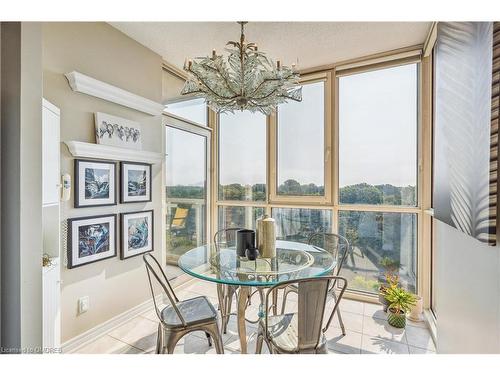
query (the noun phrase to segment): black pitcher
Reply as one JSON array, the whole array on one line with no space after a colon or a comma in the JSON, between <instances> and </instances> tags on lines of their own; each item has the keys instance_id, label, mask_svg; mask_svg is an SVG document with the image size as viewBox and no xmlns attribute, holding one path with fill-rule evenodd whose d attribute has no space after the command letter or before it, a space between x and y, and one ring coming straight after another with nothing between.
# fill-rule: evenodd
<instances>
[{"instance_id":1,"label":"black pitcher","mask_svg":"<svg viewBox=\"0 0 500 375\"><path fill-rule=\"evenodd\" d=\"M256 235L254 230L246 229L242 229L237 231L236 236L236 243L237 255L241 257L246 257L246 250L255 248L255 235Z\"/></svg>"}]
</instances>

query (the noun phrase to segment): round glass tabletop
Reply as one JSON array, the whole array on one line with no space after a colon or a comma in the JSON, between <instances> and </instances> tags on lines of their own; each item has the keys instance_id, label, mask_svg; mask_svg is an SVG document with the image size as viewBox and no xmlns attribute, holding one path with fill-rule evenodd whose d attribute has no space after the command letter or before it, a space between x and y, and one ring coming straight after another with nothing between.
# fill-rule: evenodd
<instances>
[{"instance_id":1,"label":"round glass tabletop","mask_svg":"<svg viewBox=\"0 0 500 375\"><path fill-rule=\"evenodd\" d=\"M257 286L271 286L279 282L304 278L326 275L335 267L336 261L330 253L323 249L315 246L296 242L276 240L276 258L261 258L251 261L243 257L238 257L234 248L223 248L217 253L215 246L211 244L201 246L188 251L178 259L178 264L181 269L188 274L201 279L214 282L234 285Z\"/></svg>"}]
</instances>

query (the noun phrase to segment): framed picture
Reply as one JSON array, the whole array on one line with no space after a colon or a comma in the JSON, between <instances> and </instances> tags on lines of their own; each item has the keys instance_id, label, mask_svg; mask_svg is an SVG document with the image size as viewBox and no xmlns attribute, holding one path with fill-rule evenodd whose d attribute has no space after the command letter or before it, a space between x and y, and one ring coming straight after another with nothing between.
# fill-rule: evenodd
<instances>
[{"instance_id":1,"label":"framed picture","mask_svg":"<svg viewBox=\"0 0 500 375\"><path fill-rule=\"evenodd\" d=\"M120 190L121 194L120 199L120 203L126 203L147 202L151 201L151 165L143 163L121 162L121 175Z\"/></svg>"},{"instance_id":2,"label":"framed picture","mask_svg":"<svg viewBox=\"0 0 500 375\"><path fill-rule=\"evenodd\" d=\"M116 163L107 161L94 161L75 159L74 169L75 173L75 191L74 204L75 208L113 205L117 205L116 190Z\"/></svg>"},{"instance_id":3,"label":"framed picture","mask_svg":"<svg viewBox=\"0 0 500 375\"><path fill-rule=\"evenodd\" d=\"M121 251L120 258L125 259L139 255L148 252L153 251L154 215L154 210L147 210L149 211L144 211L125 213L120 214L121 224Z\"/></svg>"},{"instance_id":4,"label":"framed picture","mask_svg":"<svg viewBox=\"0 0 500 375\"><path fill-rule=\"evenodd\" d=\"M116 235L117 215L113 214L111 215L102 215L68 219L67 253L68 263L68 268L73 268L110 258L115 257L117 253L117 239Z\"/></svg>"},{"instance_id":5,"label":"framed picture","mask_svg":"<svg viewBox=\"0 0 500 375\"><path fill-rule=\"evenodd\" d=\"M141 127L139 123L130 120L100 112L96 112L95 115L96 143L106 145L126 148L138 150L142 150L142 140Z\"/></svg>"}]
</instances>

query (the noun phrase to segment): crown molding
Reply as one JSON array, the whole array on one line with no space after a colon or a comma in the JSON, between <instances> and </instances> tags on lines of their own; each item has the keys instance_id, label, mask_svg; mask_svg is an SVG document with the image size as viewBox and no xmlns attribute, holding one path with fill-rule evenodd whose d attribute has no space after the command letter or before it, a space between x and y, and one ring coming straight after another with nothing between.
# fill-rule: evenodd
<instances>
[{"instance_id":1,"label":"crown molding","mask_svg":"<svg viewBox=\"0 0 500 375\"><path fill-rule=\"evenodd\" d=\"M154 152L136 150L118 147L75 141L64 141L69 151L74 157L83 158L98 159L135 162L141 162L151 164L156 164L162 162L162 154Z\"/></svg>"},{"instance_id":2,"label":"crown molding","mask_svg":"<svg viewBox=\"0 0 500 375\"><path fill-rule=\"evenodd\" d=\"M135 94L120 88L98 80L83 74L76 71L73 71L65 74L69 84L73 91L82 93L96 97L105 100L155 116L160 115L163 111L164 107L162 104Z\"/></svg>"}]
</instances>

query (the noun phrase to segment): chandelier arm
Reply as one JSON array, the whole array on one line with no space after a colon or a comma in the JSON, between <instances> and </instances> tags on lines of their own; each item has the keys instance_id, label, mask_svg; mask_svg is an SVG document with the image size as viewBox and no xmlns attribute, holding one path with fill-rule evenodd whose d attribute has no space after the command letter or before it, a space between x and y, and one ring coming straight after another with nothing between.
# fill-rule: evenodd
<instances>
[{"instance_id":1,"label":"chandelier arm","mask_svg":"<svg viewBox=\"0 0 500 375\"><path fill-rule=\"evenodd\" d=\"M264 79L259 86L259 87L263 85L266 82L270 82L283 80L280 78L267 78L269 79ZM276 89L270 92L270 93L260 97L256 97L257 100L265 99L272 95L273 94L278 90ZM290 75L283 79L286 80L292 76ZM252 96L257 90L257 89L253 91ZM287 89L286 91L287 91L291 89ZM279 96L284 96L282 95L281 95ZM286 96L284 97L289 97L287 96Z\"/></svg>"},{"instance_id":2,"label":"chandelier arm","mask_svg":"<svg viewBox=\"0 0 500 375\"><path fill-rule=\"evenodd\" d=\"M229 97L222 96L218 94L210 87L207 84L200 76L191 70L188 71L193 74L203 86L207 88L214 96L219 97L226 99L233 99L237 98L237 95L236 95Z\"/></svg>"},{"instance_id":3,"label":"chandelier arm","mask_svg":"<svg viewBox=\"0 0 500 375\"><path fill-rule=\"evenodd\" d=\"M274 78L272 79L263 79L261 83L253 90L252 95L254 95L262 86L264 84L267 82L272 81L277 81L281 79L277 78Z\"/></svg>"},{"instance_id":4,"label":"chandelier arm","mask_svg":"<svg viewBox=\"0 0 500 375\"><path fill-rule=\"evenodd\" d=\"M284 98L292 99L293 101L300 102L302 101L302 99L298 99L293 97L294 96L286 95L282 95L283 99ZM288 94L288 90L286 93Z\"/></svg>"},{"instance_id":5,"label":"chandelier arm","mask_svg":"<svg viewBox=\"0 0 500 375\"><path fill-rule=\"evenodd\" d=\"M235 96L233 97L237 97L238 95L231 87L228 82L226 77L218 70L220 69L215 68L205 64L203 64L203 66L209 69L218 73L218 74L223 80L227 89L232 92Z\"/></svg>"},{"instance_id":6,"label":"chandelier arm","mask_svg":"<svg viewBox=\"0 0 500 375\"><path fill-rule=\"evenodd\" d=\"M279 78L267 78L263 79L261 83L253 90L252 95L256 93L262 86L264 84L267 82L275 81L279 81L281 80L285 81L289 79L294 76L295 73L291 73L285 77Z\"/></svg>"}]
</instances>

